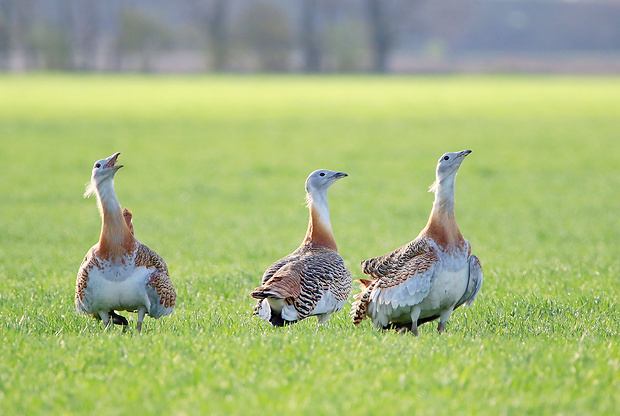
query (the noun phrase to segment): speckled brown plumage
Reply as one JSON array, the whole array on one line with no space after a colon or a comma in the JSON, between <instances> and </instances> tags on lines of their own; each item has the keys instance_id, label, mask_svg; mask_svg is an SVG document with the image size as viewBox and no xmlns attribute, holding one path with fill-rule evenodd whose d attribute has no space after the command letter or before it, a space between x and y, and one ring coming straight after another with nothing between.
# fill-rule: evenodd
<instances>
[{"instance_id":1,"label":"speckled brown plumage","mask_svg":"<svg viewBox=\"0 0 620 416\"><path fill-rule=\"evenodd\" d=\"M309 210L309 220L306 234L299 248L292 253L273 263L265 272L261 280L261 285L249 294L258 301L253 313L274 326L282 326L312 316L317 316L319 323L326 323L332 314L342 308L350 292L351 278L338 251L331 226L327 196L327 189L337 180L348 175L345 173L320 169L311 173L306 180L306 200Z\"/></svg>"},{"instance_id":2,"label":"speckled brown plumage","mask_svg":"<svg viewBox=\"0 0 620 416\"><path fill-rule=\"evenodd\" d=\"M415 240L385 255L378 257L362 261L361 266L364 273L375 278L385 276L395 272L402 268L407 262L416 256L430 250L430 246L425 238L416 238Z\"/></svg>"},{"instance_id":3,"label":"speckled brown plumage","mask_svg":"<svg viewBox=\"0 0 620 416\"><path fill-rule=\"evenodd\" d=\"M353 297L357 300L355 309L352 316L354 325L356 326L360 323L367 317L368 307L372 290L380 283L380 279L375 279L375 280L363 282L360 286L361 292Z\"/></svg>"},{"instance_id":4,"label":"speckled brown plumage","mask_svg":"<svg viewBox=\"0 0 620 416\"><path fill-rule=\"evenodd\" d=\"M175 306L176 296L176 292L168 275L169 274L159 271L151 274L151 275L147 283L147 285L155 289L157 294L160 298L160 304L167 308Z\"/></svg>"},{"instance_id":5,"label":"speckled brown plumage","mask_svg":"<svg viewBox=\"0 0 620 416\"><path fill-rule=\"evenodd\" d=\"M264 286L273 276L279 270L286 264L290 262L298 260L300 256L297 252L297 251L286 256L272 264L264 273L261 280L261 286ZM253 310L253 315L258 315L258 311L261 303L264 297L257 298L257 302ZM292 299L286 297L287 304L292 304ZM254 297L251 293L250 296Z\"/></svg>"},{"instance_id":6,"label":"speckled brown plumage","mask_svg":"<svg viewBox=\"0 0 620 416\"><path fill-rule=\"evenodd\" d=\"M77 281L76 279L75 297L76 303L79 299L81 301L85 292L87 286L88 280L88 271L93 268L100 268L100 263L96 256L94 255L96 247L94 247L89 250L82 263L78 272Z\"/></svg>"},{"instance_id":7,"label":"speckled brown plumage","mask_svg":"<svg viewBox=\"0 0 620 416\"><path fill-rule=\"evenodd\" d=\"M398 268L394 267L392 273L380 277L378 287L383 288L389 288L400 284L413 277L417 274L421 275L431 268L433 264L440 260L434 249L430 248L429 251L419 254L406 262L400 263Z\"/></svg>"},{"instance_id":8,"label":"speckled brown plumage","mask_svg":"<svg viewBox=\"0 0 620 416\"><path fill-rule=\"evenodd\" d=\"M370 281L365 281L360 285L361 293L353 297L358 300L354 303L354 309L352 314L354 325L358 325L367 316L368 304L371 300L372 291L376 289L382 290L397 286L405 282L409 279L413 279L418 278L428 271L439 259L434 249L421 239L417 239L412 242L384 256L377 258L368 260L362 264L374 260L383 259L380 263L383 270L388 271L383 275L377 277ZM425 248L427 251L411 256L411 252ZM367 270L365 267L364 271L366 274ZM403 260L408 257L408 260Z\"/></svg>"},{"instance_id":9,"label":"speckled brown plumage","mask_svg":"<svg viewBox=\"0 0 620 416\"><path fill-rule=\"evenodd\" d=\"M383 256L361 262L363 272L372 277L372 280L361 280L362 292L355 296L352 313L353 321L356 326L367 316L371 319L375 328L408 330L417 335L419 325L439 318L438 331L442 333L453 310L464 304L471 305L479 292L483 278L480 263L471 253L471 247L458 228L454 213L455 178L462 161L471 151L466 150L459 152L450 152L441 156L436 166L436 179L430 190L435 193L435 200L426 226L413 241Z\"/></svg>"},{"instance_id":10,"label":"speckled brown plumage","mask_svg":"<svg viewBox=\"0 0 620 416\"><path fill-rule=\"evenodd\" d=\"M343 301L347 299L351 288L351 277L341 257L331 249L309 245L304 245L293 253L278 261L268 268L263 277L263 284L251 293L252 297L260 301L269 296L285 299L298 311L299 319L307 318L313 310L323 294L329 290L333 293L336 300Z\"/></svg>"},{"instance_id":11,"label":"speckled brown plumage","mask_svg":"<svg viewBox=\"0 0 620 416\"><path fill-rule=\"evenodd\" d=\"M102 219L102 227L99 240L88 252L79 269L75 289L75 305L78 312L90 315L105 322L107 329L112 323L127 325L127 320L115 312L124 310L138 313L137 330L141 330L143 319L147 314L155 319L173 313L176 297L176 293L169 277L166 264L160 256L135 238L132 220L132 212L126 208L122 209L114 189L114 175L123 165L116 165L119 153L97 161L93 168L90 182L84 196L97 195L97 203Z\"/></svg>"},{"instance_id":12,"label":"speckled brown plumage","mask_svg":"<svg viewBox=\"0 0 620 416\"><path fill-rule=\"evenodd\" d=\"M148 268L154 268L158 270L158 272L152 274L147 284L155 289L157 293L161 298L159 303L167 307L171 307L175 305L176 296L176 292L170 279L166 263L158 254L147 246L139 242L135 255L135 263L136 267L144 266Z\"/></svg>"},{"instance_id":13,"label":"speckled brown plumage","mask_svg":"<svg viewBox=\"0 0 620 416\"><path fill-rule=\"evenodd\" d=\"M422 273L428 269L432 264L432 262L437 261L437 257L426 238L418 237L409 243L389 253L379 257L369 259L361 262L361 266L364 273L374 278L371 281L363 279L360 286L361 292L353 297L357 299L353 313L353 319L354 325L358 325L367 315L371 292L377 288L387 288L395 286L414 276L416 272Z\"/></svg>"},{"instance_id":14,"label":"speckled brown plumage","mask_svg":"<svg viewBox=\"0 0 620 416\"><path fill-rule=\"evenodd\" d=\"M152 250L147 246L139 242L135 254L135 263L136 267L145 266L148 268L155 268L158 270L163 272L168 276L168 271L167 266L165 262L156 252Z\"/></svg>"}]
</instances>

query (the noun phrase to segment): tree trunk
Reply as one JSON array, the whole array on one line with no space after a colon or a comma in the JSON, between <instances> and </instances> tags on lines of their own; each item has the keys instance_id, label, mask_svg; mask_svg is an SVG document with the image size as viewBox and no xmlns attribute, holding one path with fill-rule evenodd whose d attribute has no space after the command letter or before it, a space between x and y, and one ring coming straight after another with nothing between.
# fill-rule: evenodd
<instances>
[{"instance_id":1,"label":"tree trunk","mask_svg":"<svg viewBox=\"0 0 620 416\"><path fill-rule=\"evenodd\" d=\"M320 72L321 68L321 52L318 38L316 33L317 9L317 0L303 0L302 6L301 37L301 41L304 60L303 67L304 72Z\"/></svg>"},{"instance_id":2,"label":"tree trunk","mask_svg":"<svg viewBox=\"0 0 620 416\"><path fill-rule=\"evenodd\" d=\"M75 63L75 69L82 71L94 71L97 67L97 46L99 33L101 14L97 9L97 0L79 0L76 5L76 27L74 32L75 40L75 51L78 56Z\"/></svg>"},{"instance_id":3,"label":"tree trunk","mask_svg":"<svg viewBox=\"0 0 620 416\"><path fill-rule=\"evenodd\" d=\"M228 32L227 28L228 10L228 0L215 0L211 12L207 14L209 42L211 58L211 64L214 71L219 72L225 71L228 66Z\"/></svg>"},{"instance_id":4,"label":"tree trunk","mask_svg":"<svg viewBox=\"0 0 620 416\"><path fill-rule=\"evenodd\" d=\"M380 73L384 73L388 71L388 59L393 45L393 38L389 24L386 7L385 0L366 0L366 5L370 30L371 49L372 59L372 71Z\"/></svg>"}]
</instances>

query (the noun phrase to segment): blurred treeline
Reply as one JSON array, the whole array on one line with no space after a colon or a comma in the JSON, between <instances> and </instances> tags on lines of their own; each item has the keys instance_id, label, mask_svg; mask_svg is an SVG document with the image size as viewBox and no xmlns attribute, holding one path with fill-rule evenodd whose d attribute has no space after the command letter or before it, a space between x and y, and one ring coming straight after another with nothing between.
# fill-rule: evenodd
<instances>
[{"instance_id":1,"label":"blurred treeline","mask_svg":"<svg viewBox=\"0 0 620 416\"><path fill-rule=\"evenodd\" d=\"M620 71L620 0L559 1L553 0L214 0L0 0L0 71L56 70L65 71L226 72L280 71L285 72L399 72L467 70L565 70L607 72Z\"/></svg>"}]
</instances>

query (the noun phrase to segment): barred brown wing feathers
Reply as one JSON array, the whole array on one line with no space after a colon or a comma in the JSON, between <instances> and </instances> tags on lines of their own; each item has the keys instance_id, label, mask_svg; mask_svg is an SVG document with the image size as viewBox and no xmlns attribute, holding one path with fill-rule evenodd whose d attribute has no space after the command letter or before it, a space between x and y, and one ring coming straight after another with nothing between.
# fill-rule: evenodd
<instances>
[{"instance_id":1,"label":"barred brown wing feathers","mask_svg":"<svg viewBox=\"0 0 620 416\"><path fill-rule=\"evenodd\" d=\"M367 317L369 305L372 299L381 298L383 302L394 303L399 303L403 298L411 296L420 297L419 301L428 294L432 277L430 271L440 260L433 248L431 250L418 255L401 264L399 269L391 268L390 273L372 280L372 281L365 280L361 282L362 292L355 296L357 300L353 305L353 310L352 314L354 325L358 325L361 321ZM379 291L377 295L373 295L373 291Z\"/></svg>"},{"instance_id":2,"label":"barred brown wing feathers","mask_svg":"<svg viewBox=\"0 0 620 416\"><path fill-rule=\"evenodd\" d=\"M420 254L407 262L397 269L393 269L391 273L378 279L378 288L389 288L403 283L409 279L419 276L427 272L434 264L441 260L432 248L430 251Z\"/></svg>"},{"instance_id":3,"label":"barred brown wing feathers","mask_svg":"<svg viewBox=\"0 0 620 416\"><path fill-rule=\"evenodd\" d=\"M374 289L381 280L377 279L371 282L370 284L366 285L361 293L355 296L357 300L353 305L353 312L352 316L354 325L357 326L363 320L367 317L368 307L370 300L371 294Z\"/></svg>"},{"instance_id":4,"label":"barred brown wing feathers","mask_svg":"<svg viewBox=\"0 0 620 416\"><path fill-rule=\"evenodd\" d=\"M270 297L285 299L292 302L299 315L299 319L304 319L310 315L325 292L331 290L337 300L346 300L350 292L351 284L350 274L346 268L342 259L337 253L332 250L324 248L313 248L305 247L275 263L265 272L265 276L272 276L263 285L255 289L250 295L259 301L255 309L255 314L260 306L260 300ZM289 262L281 265L285 260ZM275 272L270 271L277 268Z\"/></svg>"},{"instance_id":5,"label":"barred brown wing feathers","mask_svg":"<svg viewBox=\"0 0 620 416\"><path fill-rule=\"evenodd\" d=\"M83 298L88 282L89 270L95 267L99 267L99 262L97 258L94 254L97 246L93 246L86 255L81 265L77 275L75 291L75 295L76 309L81 310L79 303Z\"/></svg>"},{"instance_id":6,"label":"barred brown wing feathers","mask_svg":"<svg viewBox=\"0 0 620 416\"><path fill-rule=\"evenodd\" d=\"M155 290L159 304L166 308L174 307L176 300L176 292L170 278L166 263L155 251L142 243L138 243L135 255L135 267L144 266L148 268L153 268L157 270L150 275L147 285Z\"/></svg>"},{"instance_id":7,"label":"barred brown wing feathers","mask_svg":"<svg viewBox=\"0 0 620 416\"><path fill-rule=\"evenodd\" d=\"M388 275L401 268L414 257L430 250L430 246L424 237L416 239L405 245L385 255L363 261L361 265L363 272L368 275L376 278Z\"/></svg>"},{"instance_id":8,"label":"barred brown wing feathers","mask_svg":"<svg viewBox=\"0 0 620 416\"><path fill-rule=\"evenodd\" d=\"M158 271L153 273L152 273L148 280L147 285L153 288L156 292L159 298L159 303L167 308L175 306L176 296L176 292L171 281L169 276L167 272Z\"/></svg>"},{"instance_id":9,"label":"barred brown wing feathers","mask_svg":"<svg viewBox=\"0 0 620 416\"><path fill-rule=\"evenodd\" d=\"M273 263L264 273L261 280L261 286L256 288L253 292L251 292L250 296L258 300L253 310L253 315L257 315L261 307L261 303L263 299L267 297L266 293L261 289L266 286L268 281L284 266L288 263L299 258L297 251L284 257Z\"/></svg>"},{"instance_id":10,"label":"barred brown wing feathers","mask_svg":"<svg viewBox=\"0 0 620 416\"><path fill-rule=\"evenodd\" d=\"M283 299L290 298L297 298L300 294L300 284L302 271L300 265L296 262L286 264L273 273L270 279L261 286L255 289L251 294L252 297L260 300L269 297L274 297Z\"/></svg>"},{"instance_id":11,"label":"barred brown wing feathers","mask_svg":"<svg viewBox=\"0 0 620 416\"><path fill-rule=\"evenodd\" d=\"M351 287L351 277L349 272L346 268L342 259L337 253L330 249L322 248L313 248L306 258L302 260L303 268L303 273L301 277L301 292L299 298L296 299L294 305L298 312L301 319L306 318L312 312L323 295L330 289L336 299L340 301L346 300L349 295Z\"/></svg>"},{"instance_id":12,"label":"barred brown wing feathers","mask_svg":"<svg viewBox=\"0 0 620 416\"><path fill-rule=\"evenodd\" d=\"M167 266L164 260L154 251L147 246L139 242L138 245L135 256L135 267L145 266L148 268L154 268L168 275L168 271Z\"/></svg>"},{"instance_id":13,"label":"barred brown wing feathers","mask_svg":"<svg viewBox=\"0 0 620 416\"><path fill-rule=\"evenodd\" d=\"M299 258L297 251L293 253L286 256L272 264L264 273L262 278L261 285L265 285L281 268Z\"/></svg>"}]
</instances>

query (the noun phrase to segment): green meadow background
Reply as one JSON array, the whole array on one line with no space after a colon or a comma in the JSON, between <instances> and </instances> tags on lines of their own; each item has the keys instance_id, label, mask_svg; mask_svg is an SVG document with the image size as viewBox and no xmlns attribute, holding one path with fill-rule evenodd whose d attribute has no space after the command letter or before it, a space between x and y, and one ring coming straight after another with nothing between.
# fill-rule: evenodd
<instances>
[{"instance_id":1,"label":"green meadow background","mask_svg":"<svg viewBox=\"0 0 620 416\"><path fill-rule=\"evenodd\" d=\"M619 292L620 165L620 77L487 76L355 77L249 76L91 76L31 75L0 76L0 414L269 414L566 415L613 414L620 406ZM313 169L325 168L350 174L330 188L329 196L332 224L340 252L355 279L362 277L359 261L385 253L412 240L426 223L434 196L426 191L433 181L436 162L444 152L473 149L460 169L456 191L456 210L459 226L483 264L485 282L474 307L455 311L444 334L436 335L434 323L423 326L419 337L372 330L368 320L355 329L350 322L348 305L321 328L313 318L285 328L271 328L251 315L253 300L248 296L269 264L296 249L305 234L308 213L304 205L304 180ZM143 333L135 332L135 316L128 314L133 329L104 331L101 323L75 313L73 297L76 272L86 251L97 241L101 223L94 199L81 198L94 161L118 151L123 167L116 176L116 191L122 205L133 210L136 236L166 259L179 297L174 315L157 320L146 318Z\"/></svg>"}]
</instances>

